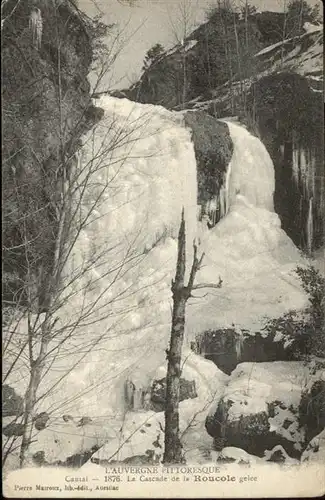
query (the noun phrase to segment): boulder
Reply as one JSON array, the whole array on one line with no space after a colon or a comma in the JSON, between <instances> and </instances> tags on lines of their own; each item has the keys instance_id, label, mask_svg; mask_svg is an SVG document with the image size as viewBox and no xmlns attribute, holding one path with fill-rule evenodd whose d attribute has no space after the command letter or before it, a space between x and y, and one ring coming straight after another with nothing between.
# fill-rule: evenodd
<instances>
[{"instance_id":1,"label":"boulder","mask_svg":"<svg viewBox=\"0 0 325 500\"><path fill-rule=\"evenodd\" d=\"M9 438L12 437L18 437L23 435L24 429L24 425L21 423L12 422L10 423L4 427L3 427L2 431L3 435Z\"/></svg>"},{"instance_id":2,"label":"boulder","mask_svg":"<svg viewBox=\"0 0 325 500\"><path fill-rule=\"evenodd\" d=\"M297 361L305 359L306 355L306 347L304 341L304 331L309 329L309 318L294 312L289 312L281 317L268 320L260 331L249 331L245 329L235 328L221 328L213 330L208 330L196 336L196 341L192 343L192 349L206 358L214 362L224 373L229 374L234 370L239 363L250 362L293 361Z\"/></svg>"},{"instance_id":3,"label":"boulder","mask_svg":"<svg viewBox=\"0 0 325 500\"><path fill-rule=\"evenodd\" d=\"M279 445L286 455L294 459L299 459L305 445L305 437L308 432L308 422L301 423L299 417L299 408L306 385L319 380L321 376L321 370L311 373L310 367L301 362L274 362L272 363L245 363L239 364L232 374L223 396L216 404L215 408L211 411L206 420L206 428L209 434L214 437L215 449L220 451L225 447L235 447L262 458L267 451L273 450L273 454L267 454L269 458L279 459Z\"/></svg>"},{"instance_id":4,"label":"boulder","mask_svg":"<svg viewBox=\"0 0 325 500\"><path fill-rule=\"evenodd\" d=\"M157 412L164 411L166 404L166 387L167 383L166 381L166 377L159 380L154 380L152 385L151 392L151 405L153 410ZM179 401L196 398L197 394L194 380L189 381L183 378L180 378L180 397Z\"/></svg>"}]
</instances>

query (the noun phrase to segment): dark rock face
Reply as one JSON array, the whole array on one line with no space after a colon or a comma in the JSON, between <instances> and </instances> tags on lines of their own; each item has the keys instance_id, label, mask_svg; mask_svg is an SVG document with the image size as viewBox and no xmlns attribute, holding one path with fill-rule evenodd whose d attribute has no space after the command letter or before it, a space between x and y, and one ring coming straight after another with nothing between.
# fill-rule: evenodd
<instances>
[{"instance_id":1,"label":"dark rock face","mask_svg":"<svg viewBox=\"0 0 325 500\"><path fill-rule=\"evenodd\" d=\"M197 164L198 190L198 203L201 207L201 215L206 214L211 220L211 225L217 224L221 217L221 212L219 203L217 203L217 210L210 211L208 206L209 202L215 199L219 200L219 192L224 183L225 174L233 152L233 145L227 124L216 119L201 111L189 111L184 114L185 124L187 127L191 128Z\"/></svg>"},{"instance_id":2,"label":"dark rock face","mask_svg":"<svg viewBox=\"0 0 325 500\"><path fill-rule=\"evenodd\" d=\"M2 31L2 91L3 113L3 178L6 189L3 193L4 199L3 234L5 251L3 257L4 285L4 299L24 304L25 297L22 285L25 281L27 267L38 288L39 308L46 308L46 275L51 269L57 225L54 206L56 193L60 197L61 182L64 175L69 175L69 168L79 145L80 135L89 130L100 117L101 111L93 106L90 96L90 87L87 77L92 59L92 48L87 23L72 1L28 0L17 2L10 0L4 6L5 21ZM30 16L35 9L39 9L42 23L42 31L37 44L35 41L35 32L31 29ZM33 257L27 265L24 238L31 242L28 249Z\"/></svg>"},{"instance_id":3,"label":"dark rock face","mask_svg":"<svg viewBox=\"0 0 325 500\"><path fill-rule=\"evenodd\" d=\"M299 458L301 453L294 445L294 443L284 438L274 431L270 430L269 418L275 415L274 408L280 405L282 409L288 410L285 404L280 402L274 402L274 404L269 406L269 411L258 412L254 414L246 415L242 414L235 420L228 420L228 412L233 403L230 399L226 401L222 400L219 404L214 417L208 417L206 421L206 428L209 434L214 437L215 450L221 450L225 446L230 446L240 448L253 455L261 457L265 456L265 450L271 449L280 444L286 449L287 453L294 458ZM292 423L296 419L292 417Z\"/></svg>"},{"instance_id":4,"label":"dark rock face","mask_svg":"<svg viewBox=\"0 0 325 500\"><path fill-rule=\"evenodd\" d=\"M2 417L14 416L18 416L22 415L24 407L23 398L15 392L13 388L6 384L2 388Z\"/></svg>"},{"instance_id":5,"label":"dark rock face","mask_svg":"<svg viewBox=\"0 0 325 500\"><path fill-rule=\"evenodd\" d=\"M242 19L236 18L236 31L235 33L233 16L222 19L216 14L192 32L184 41L184 45L179 44L175 46L173 51L161 57L145 71L139 80L130 88L123 91L129 99L145 103L159 104L170 109L181 108L188 108L188 101L202 95L204 100L210 99L215 88L227 82L240 74L242 78L246 78L255 73L257 60L247 54L256 54L262 48L281 40L284 15L282 13L262 12L248 18L247 23ZM238 65L238 49L242 64ZM239 44L235 45L237 36ZM249 46L247 51L247 42Z\"/></svg>"},{"instance_id":6,"label":"dark rock face","mask_svg":"<svg viewBox=\"0 0 325 500\"><path fill-rule=\"evenodd\" d=\"M303 393L299 409L299 421L301 426L306 426L306 444L322 431L325 427L325 380L316 380L309 389ZM323 362L323 369L325 369L325 362Z\"/></svg>"},{"instance_id":7,"label":"dark rock face","mask_svg":"<svg viewBox=\"0 0 325 500\"><path fill-rule=\"evenodd\" d=\"M250 90L248 101L248 105L255 117L258 132L274 163L275 169L275 193L274 197L275 211L279 214L283 228L296 245L303 249L311 251L320 247L324 244L324 231L323 216L325 209L324 191L325 185L323 161L324 143L323 128L322 93L312 89L308 79L295 73L284 72L270 75L260 79Z\"/></svg>"},{"instance_id":8,"label":"dark rock face","mask_svg":"<svg viewBox=\"0 0 325 500\"><path fill-rule=\"evenodd\" d=\"M192 349L206 358L214 362L220 370L229 375L236 367L239 363L246 362L292 361L301 359L306 355L299 343L301 339L297 337L290 340L290 336L282 336L275 342L276 330L266 335L259 332L252 334L244 330L240 332L231 328L224 328L226 329L210 330L205 332L197 337L197 341L192 344Z\"/></svg>"},{"instance_id":9,"label":"dark rock face","mask_svg":"<svg viewBox=\"0 0 325 500\"><path fill-rule=\"evenodd\" d=\"M151 392L151 406L154 411L160 412L165 410L166 394L166 378L163 378L159 380L154 380L152 385ZM180 378L180 396L179 401L196 398L197 394L195 386L195 381L188 381L184 378Z\"/></svg>"}]
</instances>

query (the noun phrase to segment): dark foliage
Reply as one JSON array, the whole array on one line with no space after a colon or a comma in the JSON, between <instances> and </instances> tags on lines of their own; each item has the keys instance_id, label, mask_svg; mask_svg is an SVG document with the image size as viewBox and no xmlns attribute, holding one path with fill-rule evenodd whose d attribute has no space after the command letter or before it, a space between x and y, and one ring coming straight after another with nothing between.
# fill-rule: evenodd
<instances>
[{"instance_id":1,"label":"dark foliage","mask_svg":"<svg viewBox=\"0 0 325 500\"><path fill-rule=\"evenodd\" d=\"M2 388L2 417L14 416L18 416L22 415L24 406L23 399L20 395L17 394L15 390L10 385L4 384Z\"/></svg>"}]
</instances>

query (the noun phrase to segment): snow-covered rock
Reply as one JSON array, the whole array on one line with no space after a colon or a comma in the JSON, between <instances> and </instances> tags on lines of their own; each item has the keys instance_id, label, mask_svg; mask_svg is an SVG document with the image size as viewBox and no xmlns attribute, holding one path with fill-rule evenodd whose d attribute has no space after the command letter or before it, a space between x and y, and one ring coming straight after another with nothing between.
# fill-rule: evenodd
<instances>
[{"instance_id":1,"label":"snow-covered rock","mask_svg":"<svg viewBox=\"0 0 325 500\"><path fill-rule=\"evenodd\" d=\"M205 420L211 406L215 405L215 399L221 397L228 377L222 372L210 361L204 359L188 351L184 356L185 361L181 372L185 380L191 380L195 382L196 397L181 401L179 406L180 426L180 436L186 461L195 463L208 461L213 442L206 432L205 425ZM134 411L125 414L117 426L119 430L116 436L111 439L92 456L92 460L99 463L111 461L152 463L159 462L162 458L164 443L164 412ZM155 372L154 380L166 377L166 366L162 365Z\"/></svg>"},{"instance_id":2,"label":"snow-covered rock","mask_svg":"<svg viewBox=\"0 0 325 500\"><path fill-rule=\"evenodd\" d=\"M243 465L244 464L259 464L264 463L263 459L256 456L248 453L244 449L229 446L222 449L220 452L214 451L211 452L211 456L216 462L231 463L235 463Z\"/></svg>"},{"instance_id":3,"label":"snow-covered rock","mask_svg":"<svg viewBox=\"0 0 325 500\"><path fill-rule=\"evenodd\" d=\"M325 429L312 439L307 446L306 450L302 453L301 460L303 462L315 463L324 465L325 461Z\"/></svg>"},{"instance_id":4,"label":"snow-covered rock","mask_svg":"<svg viewBox=\"0 0 325 500\"><path fill-rule=\"evenodd\" d=\"M271 450L266 450L264 456L265 456L265 460L270 462L285 463L286 463L286 465L292 464L291 465L300 463L299 462L299 461L290 457L285 450L282 445L277 445Z\"/></svg>"},{"instance_id":5,"label":"snow-covered rock","mask_svg":"<svg viewBox=\"0 0 325 500\"><path fill-rule=\"evenodd\" d=\"M218 402L216 410L209 415L206 422L208 432L215 438L215 446L220 449L227 446L233 446L241 448L248 452L261 457L272 457L272 452L279 450L273 447L280 445L284 450L286 455L296 459L300 458L304 446L306 427L300 425L299 410L303 393L311 380L317 380L321 375L319 371L312 374L309 367L301 362L274 362L272 363L245 363L239 364L232 374L222 399ZM266 450L271 450L265 454Z\"/></svg>"}]
</instances>

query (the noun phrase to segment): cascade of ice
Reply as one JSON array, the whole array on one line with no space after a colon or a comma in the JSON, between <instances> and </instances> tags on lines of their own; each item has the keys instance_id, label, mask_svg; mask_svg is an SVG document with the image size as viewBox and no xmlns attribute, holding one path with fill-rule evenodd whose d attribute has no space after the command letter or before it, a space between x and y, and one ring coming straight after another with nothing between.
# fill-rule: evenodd
<instances>
[{"instance_id":1,"label":"cascade of ice","mask_svg":"<svg viewBox=\"0 0 325 500\"><path fill-rule=\"evenodd\" d=\"M222 196L224 200L223 205L225 215L239 194L256 207L263 207L273 212L273 196L275 184L273 163L263 143L241 126L232 122L227 122L231 136L236 138L234 142L234 149L232 158L227 170L223 193Z\"/></svg>"},{"instance_id":2,"label":"cascade of ice","mask_svg":"<svg viewBox=\"0 0 325 500\"><path fill-rule=\"evenodd\" d=\"M228 181L225 185L224 197L227 201L228 211L215 227L206 231L202 239L202 249L205 253L204 265L197 276L198 283L218 282L218 278L222 278L222 286L221 290L203 291L201 300L197 300L188 308L187 329L188 338L193 341L197 332L215 331L219 328L230 328L234 325L253 331L262 329L265 316L278 317L290 310L305 307L306 298L293 271L295 267L303 262L301 255L291 240L281 228L281 222L274 210L273 198L275 186L274 165L263 143L241 126L232 122L227 122L234 148L230 166L228 168Z\"/></svg>"},{"instance_id":3,"label":"cascade of ice","mask_svg":"<svg viewBox=\"0 0 325 500\"><path fill-rule=\"evenodd\" d=\"M292 178L294 185L293 189L300 198L296 204L299 211L297 219L301 221L302 228L304 228L302 242L303 246L305 244L306 248L309 253L313 250L315 241L315 229L317 233L315 225L315 219L317 212L321 213L322 201L322 181L316 184L317 170L316 153L314 149L307 149L302 146L296 136L293 136L292 169ZM287 169L290 166L286 165Z\"/></svg>"},{"instance_id":4,"label":"cascade of ice","mask_svg":"<svg viewBox=\"0 0 325 500\"><path fill-rule=\"evenodd\" d=\"M128 100L104 97L98 103L105 111L104 118L86 139L80 165L86 174L91 168L90 179L81 209L81 217L88 216L87 224L81 232L66 266L66 277L73 284L67 291L69 298L60 312L58 328L66 328L77 323L70 341L65 343L65 352L71 352L69 357L59 356L43 382L45 388L55 384L61 373L71 368L71 373L58 385L55 395L43 400L44 409L58 406L68 413L75 411L92 416L112 410L123 411L123 383L130 372L136 388L135 405L141 407L141 391L152 371L165 362L165 352L170 331L171 294L170 285L175 269L177 250L177 237L182 209L184 206L189 263L192 250L192 242L197 233L197 182L195 153L190 130L185 128L182 115L170 112L161 107L135 103ZM79 274L78 279L70 279ZM82 322L78 317L82 313Z\"/></svg>"},{"instance_id":5,"label":"cascade of ice","mask_svg":"<svg viewBox=\"0 0 325 500\"><path fill-rule=\"evenodd\" d=\"M43 383L45 387L52 386L71 363L71 372L49 397L42 400L43 409L57 405L61 414L79 411L79 415L103 415L107 412L123 412L123 383L130 374L136 390L135 406L141 406L142 389L149 386L157 367L166 364L165 352L170 333L171 303L170 283L175 271L178 232L181 210L185 208L189 263L192 240L197 234L197 186L195 154L190 131L184 127L182 116L160 107L135 103L105 96L98 104L105 110L105 117L88 141L81 162L85 166L89 160L94 172L83 207L85 214L105 186L101 201L92 212L87 226L81 233L67 268L67 275L90 262L95 264L74 284L75 288L61 313L58 328L75 320L82 309L85 318L78 326L78 333L64 349L71 355L59 357ZM280 227L280 222L273 210L274 170L272 162L263 144L243 127L229 122L229 128L234 147L233 156L226 175L223 198L225 217L211 230L205 229L200 237L206 256L197 280L202 283L218 283L221 275L223 282L223 290L202 291L204 298L197 301L198 309L192 306L188 308L187 328L185 344L190 341L190 329L201 331L223 324L230 325L237 323L250 327L252 320L271 312L277 314L300 302L300 290L292 286L293 278L287 276L287 264L299 261L299 253ZM78 352L79 345L83 345L82 358ZM92 343L96 346L88 353L87 349ZM101 162L97 168L93 160Z\"/></svg>"}]
</instances>

